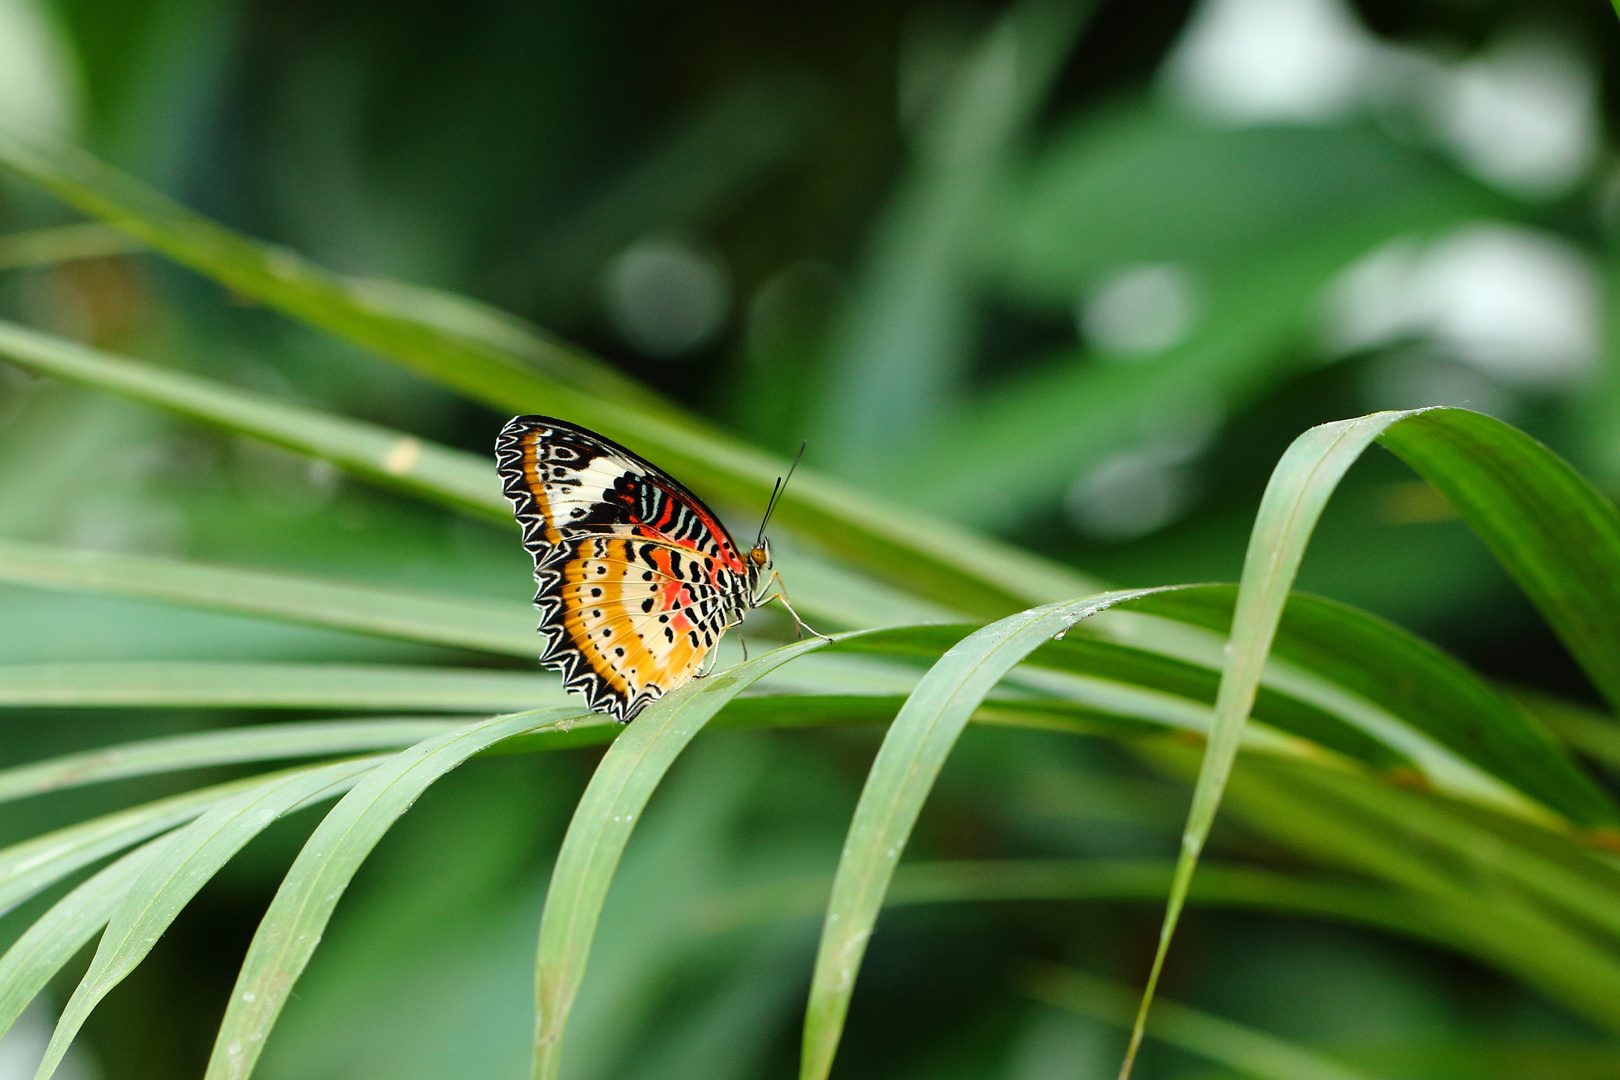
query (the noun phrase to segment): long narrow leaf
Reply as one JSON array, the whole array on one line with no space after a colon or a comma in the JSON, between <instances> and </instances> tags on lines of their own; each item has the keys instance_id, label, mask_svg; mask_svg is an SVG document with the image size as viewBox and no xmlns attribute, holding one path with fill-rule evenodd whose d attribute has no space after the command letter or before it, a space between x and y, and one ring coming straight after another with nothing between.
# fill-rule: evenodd
<instances>
[{"instance_id":1,"label":"long narrow leaf","mask_svg":"<svg viewBox=\"0 0 1620 1080\"><path fill-rule=\"evenodd\" d=\"M1572 748L1612 769L1620 766L1620 728L1612 716L1570 701L1517 687L1511 689L1512 697Z\"/></svg>"},{"instance_id":2,"label":"long narrow leaf","mask_svg":"<svg viewBox=\"0 0 1620 1080\"><path fill-rule=\"evenodd\" d=\"M152 840L118 859L67 893L27 929L0 958L0 1033L6 1032L56 973L104 926L118 902L137 876L172 842L172 833Z\"/></svg>"},{"instance_id":3,"label":"long narrow leaf","mask_svg":"<svg viewBox=\"0 0 1620 1080\"><path fill-rule=\"evenodd\" d=\"M625 394L638 401L653 400L648 392L599 363L565 346L535 340L534 367L523 363L475 336L444 332L439 320L403 317L400 303L369 299L367 283L347 283L288 250L252 242L196 214L85 153L12 132L0 132L0 162L65 201L110 224L132 238L209 275L227 286L384 354L408 356L425 373L473 394L534 393L556 381L559 392L566 385L610 395Z\"/></svg>"},{"instance_id":4,"label":"long narrow leaf","mask_svg":"<svg viewBox=\"0 0 1620 1080\"><path fill-rule=\"evenodd\" d=\"M128 397L225 430L254 437L331 463L357 476L512 526L510 505L500 491L492 459L444 447L415 436L333 414L284 403L234 387L109 354L0 320L0 356L28 370ZM810 614L851 628L939 619L945 612L936 606L816 557L795 546L781 545L777 561L792 584L800 606Z\"/></svg>"},{"instance_id":5,"label":"long narrow leaf","mask_svg":"<svg viewBox=\"0 0 1620 1080\"><path fill-rule=\"evenodd\" d=\"M1196 863L1212 824L1227 781L1285 603L1308 539L1329 497L1348 468L1385 428L1412 413L1391 412L1319 426L1298 437L1274 470L1255 521L1234 612L1227 662L1218 693L1214 724L1199 771L1157 949L1121 1071L1121 1080L1128 1077L1143 1035L1147 1014Z\"/></svg>"},{"instance_id":6,"label":"long narrow leaf","mask_svg":"<svg viewBox=\"0 0 1620 1080\"><path fill-rule=\"evenodd\" d=\"M1146 1015L1197 859L1214 819L1296 570L1320 513L1347 469L1376 438L1386 444L1442 491L1503 562L1596 683L1613 700L1620 699L1620 633L1611 616L1620 605L1620 514L1570 467L1531 438L1490 417L1453 408L1381 413L1313 428L1295 441L1274 471L1255 522L1233 617L1229 657L1217 699L1215 725L1196 783L1177 876L1170 895L1157 953L1144 992L1141 1014L1120 1075L1128 1076ZM1581 823L1612 825L1613 811L1605 806L1604 816Z\"/></svg>"},{"instance_id":7,"label":"long narrow leaf","mask_svg":"<svg viewBox=\"0 0 1620 1080\"><path fill-rule=\"evenodd\" d=\"M555 1080L568 1018L584 976L594 933L615 871L637 820L659 782L683 749L721 707L768 672L826 643L817 638L789 645L676 690L653 705L627 727L600 762L574 812L555 865L541 921L536 963L536 1006L533 1076L538 1080Z\"/></svg>"},{"instance_id":8,"label":"long narrow leaf","mask_svg":"<svg viewBox=\"0 0 1620 1080\"><path fill-rule=\"evenodd\" d=\"M443 720L377 720L295 723L247 727L141 741L61 757L0 771L0 803L45 792L124 778L225 764L290 759L404 747L449 729L454 723Z\"/></svg>"},{"instance_id":9,"label":"long narrow leaf","mask_svg":"<svg viewBox=\"0 0 1620 1080\"><path fill-rule=\"evenodd\" d=\"M824 1080L830 1070L861 960L897 862L926 798L956 739L982 700L1011 668L1046 641L1063 634L1079 620L1145 592L1137 589L1037 608L984 627L952 648L929 671L895 719L870 770L844 843L822 932L806 1015L800 1074L802 1080Z\"/></svg>"},{"instance_id":10,"label":"long narrow leaf","mask_svg":"<svg viewBox=\"0 0 1620 1080\"><path fill-rule=\"evenodd\" d=\"M1369 1076L1299 1045L1180 1004L1162 1001L1149 1028L1154 1036L1171 1045L1195 1053L1247 1075L1267 1080L1369 1080ZM1071 969L1045 965L1035 968L1023 981L1023 991L1043 1002L1122 1027L1131 1028L1135 1005L1130 991L1109 981Z\"/></svg>"},{"instance_id":11,"label":"long narrow leaf","mask_svg":"<svg viewBox=\"0 0 1620 1080\"><path fill-rule=\"evenodd\" d=\"M469 455L432 446L405 435L305 409L291 407L192 377L94 352L77 344L0 322L0 350L33 369L119 392L234 430L238 430L337 462L362 474L407 484L420 493L506 519L506 508L490 477L490 463ZM812 611L825 612L846 625L872 625L917 613L902 611L893 600L868 612L830 595L872 597L874 582L849 583L827 579L831 567L799 557L793 574L803 602ZM537 705L539 700L488 704L491 710ZM1571 778L1567 771L1555 781Z\"/></svg>"},{"instance_id":12,"label":"long narrow leaf","mask_svg":"<svg viewBox=\"0 0 1620 1080\"><path fill-rule=\"evenodd\" d=\"M1613 503L1560 458L1530 436L1491 416L1460 409L1433 409L1390 425L1378 439L1440 491L1485 543L1542 614L1612 708L1620 708L1620 588L1620 515Z\"/></svg>"},{"instance_id":13,"label":"long narrow leaf","mask_svg":"<svg viewBox=\"0 0 1620 1080\"><path fill-rule=\"evenodd\" d=\"M1379 729L1369 732L1405 754L1434 786L1466 795L1486 791L1485 778L1509 782L1520 792L1578 822L1600 822L1614 818L1614 804L1523 708L1465 665L1408 632L1384 620L1327 599L1294 592L1287 601L1271 654L1333 681L1400 719L1406 731ZM1133 604L1133 610L1160 614L1227 633L1231 625L1236 590L1230 586L1205 586L1160 592ZM1254 716L1264 716L1265 685L1278 686L1273 678L1263 681ZM1474 777L1461 775L1471 764Z\"/></svg>"},{"instance_id":14,"label":"long narrow leaf","mask_svg":"<svg viewBox=\"0 0 1620 1080\"><path fill-rule=\"evenodd\" d=\"M1478 857L1489 853L1448 851L1395 815L1367 813L1366 801L1343 799L1318 768L1297 775L1257 756L1243 760L1234 776L1234 794L1240 814L1250 828L1318 863L1381 880L1434 904L1468 952L1526 982L1610 1031L1620 1031L1620 957L1608 941L1509 883ZM1182 748L1159 743L1152 756L1168 761L1181 759L1175 770L1191 773L1196 767ZM1364 780L1374 801L1394 801L1399 792L1388 786Z\"/></svg>"},{"instance_id":15,"label":"long narrow leaf","mask_svg":"<svg viewBox=\"0 0 1620 1080\"><path fill-rule=\"evenodd\" d=\"M566 697L554 675L407 665L365 665L261 662L139 661L135 662L82 662L0 665L0 707L224 707L433 711L495 713L564 704Z\"/></svg>"},{"instance_id":16,"label":"long narrow leaf","mask_svg":"<svg viewBox=\"0 0 1620 1080\"><path fill-rule=\"evenodd\" d=\"M1566 837L1473 807L1435 798L1423 793L1371 784L1363 777L1326 770L1312 770L1309 776L1292 778L1296 788L1308 787L1315 796L1338 799L1369 819L1405 833L1410 844L1424 844L1433 859L1448 859L1461 878L1485 877L1498 889L1514 887L1551 908L1558 909L1606 932L1612 945L1620 949L1620 869ZM1288 776L1286 768L1272 768L1274 775Z\"/></svg>"},{"instance_id":17,"label":"long narrow leaf","mask_svg":"<svg viewBox=\"0 0 1620 1080\"><path fill-rule=\"evenodd\" d=\"M478 721L419 743L371 772L323 819L294 862L258 928L238 975L207 1066L206 1080L243 1079L252 1072L269 1033L315 949L343 891L377 842L428 786L469 757L505 739L544 727L568 722L569 710L546 710Z\"/></svg>"},{"instance_id":18,"label":"long narrow leaf","mask_svg":"<svg viewBox=\"0 0 1620 1080\"><path fill-rule=\"evenodd\" d=\"M0 236L0 270L49 265L81 259L127 254L144 250L144 245L125 234L98 222L87 222L11 233Z\"/></svg>"},{"instance_id":19,"label":"long narrow leaf","mask_svg":"<svg viewBox=\"0 0 1620 1080\"><path fill-rule=\"evenodd\" d=\"M0 581L161 601L253 616L268 617L355 632L527 657L537 654L533 615L525 605L368 587L344 582L216 566L153 557L74 550L0 540Z\"/></svg>"},{"instance_id":20,"label":"long narrow leaf","mask_svg":"<svg viewBox=\"0 0 1620 1080\"><path fill-rule=\"evenodd\" d=\"M182 909L231 857L273 822L293 810L347 791L366 773L388 759L378 756L341 762L277 777L219 804L177 832L131 884L112 913L105 932L88 969L64 1009L36 1073L36 1080L46 1080L54 1074L69 1046L95 1006L143 960Z\"/></svg>"},{"instance_id":21,"label":"long narrow leaf","mask_svg":"<svg viewBox=\"0 0 1620 1080\"><path fill-rule=\"evenodd\" d=\"M975 860L904 863L898 866L884 900L884 908L917 905L1022 901L1161 901L1174 875L1173 859L1042 858L1017 860ZM1190 902L1201 906L1297 915L1366 927L1469 953L1472 942L1451 930L1443 908L1421 897L1380 884L1228 863L1201 866L1190 893ZM828 876L771 881L704 898L694 909L693 922L704 932L721 933L745 926L812 916L824 912L832 883Z\"/></svg>"},{"instance_id":22,"label":"long narrow leaf","mask_svg":"<svg viewBox=\"0 0 1620 1080\"><path fill-rule=\"evenodd\" d=\"M536 338L530 359L543 361L544 369L517 359L485 335L448 332L439 320L404 317L396 297L375 298L366 283L346 283L285 249L255 243L207 220L82 152L0 131L0 167L6 167L87 212L225 285L499 408L559 414L618 438L715 498L762 510L784 463L716 434L695 420L679 418L636 386L570 348ZM907 514L809 473L802 473L781 501L777 521L815 536L824 546L935 599L976 614L1001 615L1032 601L1046 601L1087 591L1088 581L1068 569L941 520Z\"/></svg>"},{"instance_id":23,"label":"long narrow leaf","mask_svg":"<svg viewBox=\"0 0 1620 1080\"><path fill-rule=\"evenodd\" d=\"M0 913L10 910L23 900L85 865L195 818L214 805L264 781L264 777L252 777L194 791L114 813L24 841L0 851Z\"/></svg>"},{"instance_id":24,"label":"long narrow leaf","mask_svg":"<svg viewBox=\"0 0 1620 1080\"><path fill-rule=\"evenodd\" d=\"M511 515L489 459L441 446L379 426L279 401L183 373L104 353L0 319L0 357L33 372L104 390L321 458L354 474L468 511L505 520Z\"/></svg>"}]
</instances>

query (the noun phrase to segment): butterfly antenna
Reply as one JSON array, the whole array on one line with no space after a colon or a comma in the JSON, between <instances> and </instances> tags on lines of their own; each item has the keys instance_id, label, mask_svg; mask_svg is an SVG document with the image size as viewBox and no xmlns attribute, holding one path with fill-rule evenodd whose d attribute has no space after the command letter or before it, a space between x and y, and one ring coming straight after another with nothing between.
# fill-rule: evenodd
<instances>
[{"instance_id":1,"label":"butterfly antenna","mask_svg":"<svg viewBox=\"0 0 1620 1080\"><path fill-rule=\"evenodd\" d=\"M804 440L786 475L776 481L758 532L756 540L756 546L763 542L764 532L766 527L778 504L780 498L804 454L808 440Z\"/></svg>"}]
</instances>

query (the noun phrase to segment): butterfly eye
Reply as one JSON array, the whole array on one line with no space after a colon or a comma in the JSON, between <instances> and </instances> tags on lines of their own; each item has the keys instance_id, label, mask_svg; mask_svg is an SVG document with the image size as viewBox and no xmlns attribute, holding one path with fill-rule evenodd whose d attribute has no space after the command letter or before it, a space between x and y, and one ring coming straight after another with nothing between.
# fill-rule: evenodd
<instances>
[{"instance_id":1,"label":"butterfly eye","mask_svg":"<svg viewBox=\"0 0 1620 1080\"><path fill-rule=\"evenodd\" d=\"M754 546L750 552L750 558L755 565L762 566L766 563L768 556L764 546Z\"/></svg>"}]
</instances>

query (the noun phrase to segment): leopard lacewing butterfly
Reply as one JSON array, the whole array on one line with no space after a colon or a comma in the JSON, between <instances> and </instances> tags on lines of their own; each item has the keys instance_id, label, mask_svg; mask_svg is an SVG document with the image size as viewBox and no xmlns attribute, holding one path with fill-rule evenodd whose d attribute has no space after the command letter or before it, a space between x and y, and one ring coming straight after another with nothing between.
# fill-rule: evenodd
<instances>
[{"instance_id":1,"label":"leopard lacewing butterfly","mask_svg":"<svg viewBox=\"0 0 1620 1080\"><path fill-rule=\"evenodd\" d=\"M782 595L768 592L776 581L763 521L753 547L743 550L718 518L695 494L662 470L617 443L577 425L546 416L513 417L496 441L497 468L534 563L542 665L562 672L566 689L582 693L591 708L627 722L657 698L697 676L721 636L750 609ZM786 480L779 480L766 513L767 522Z\"/></svg>"}]
</instances>

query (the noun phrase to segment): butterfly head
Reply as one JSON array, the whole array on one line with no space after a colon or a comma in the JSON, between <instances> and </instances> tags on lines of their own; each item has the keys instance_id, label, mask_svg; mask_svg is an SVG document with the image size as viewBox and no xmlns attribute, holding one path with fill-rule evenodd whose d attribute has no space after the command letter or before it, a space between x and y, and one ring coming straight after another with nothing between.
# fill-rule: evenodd
<instances>
[{"instance_id":1,"label":"butterfly head","mask_svg":"<svg viewBox=\"0 0 1620 1080\"><path fill-rule=\"evenodd\" d=\"M769 538L761 534L747 556L747 570L751 586L757 587L759 582L769 577L772 566L772 558Z\"/></svg>"}]
</instances>

